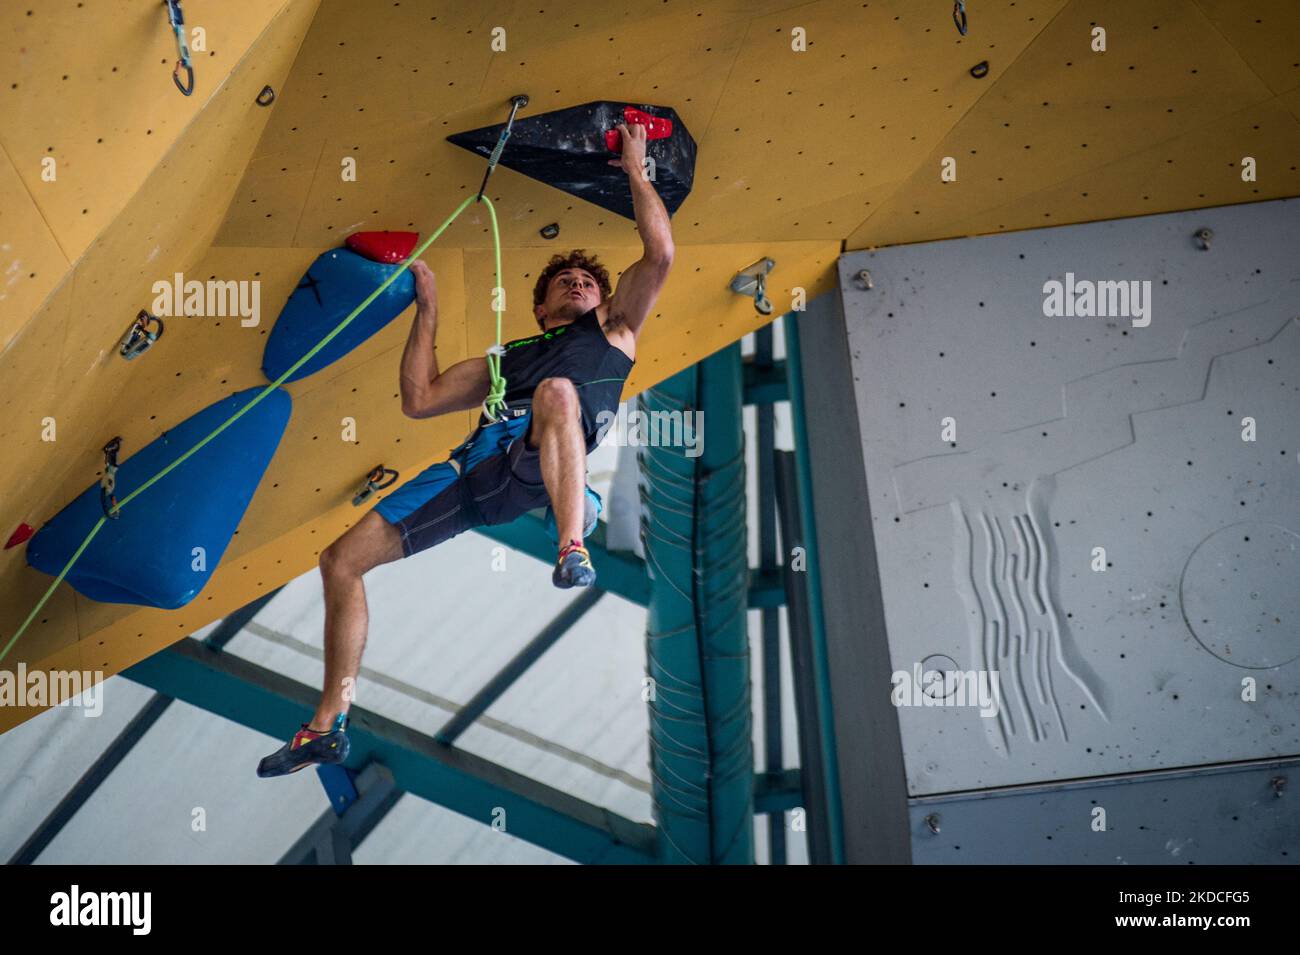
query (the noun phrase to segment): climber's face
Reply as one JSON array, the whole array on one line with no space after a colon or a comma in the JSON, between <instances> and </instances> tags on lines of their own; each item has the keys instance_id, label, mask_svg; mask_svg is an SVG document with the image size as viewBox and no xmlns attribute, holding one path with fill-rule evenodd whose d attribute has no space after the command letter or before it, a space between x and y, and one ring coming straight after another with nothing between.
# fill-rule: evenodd
<instances>
[{"instance_id":1,"label":"climber's face","mask_svg":"<svg viewBox=\"0 0 1300 955\"><path fill-rule=\"evenodd\" d=\"M560 271L552 277L545 301L536 310L539 323L544 329L551 324L568 322L599 305L601 301L601 291L594 277L584 269L572 268Z\"/></svg>"}]
</instances>

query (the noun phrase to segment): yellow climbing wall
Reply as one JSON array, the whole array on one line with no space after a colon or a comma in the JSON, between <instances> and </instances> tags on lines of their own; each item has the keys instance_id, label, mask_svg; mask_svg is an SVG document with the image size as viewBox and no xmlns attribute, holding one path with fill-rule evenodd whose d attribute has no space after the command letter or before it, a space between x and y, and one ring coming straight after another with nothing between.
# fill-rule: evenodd
<instances>
[{"instance_id":1,"label":"yellow climbing wall","mask_svg":"<svg viewBox=\"0 0 1300 955\"><path fill-rule=\"evenodd\" d=\"M282 86L317 8L315 0L269 4L245 0L235 3L185 4L189 26L206 26L206 53L195 53L195 95L184 98L170 80L176 49L161 3L57 3L5 6L0 23L6 55L0 61L0 141L5 157L0 215L0 264L8 281L0 319L0 427L8 453L0 457L0 536L6 538L21 521L38 527L96 478L102 465L101 446L116 433L137 449L174 421L154 409L189 391L186 380L147 371L148 394L123 401L124 388L140 383L143 362L124 362L115 350L137 310L150 305L155 280L191 269L207 251L270 113L252 102L264 85ZM107 641L97 621L106 609L82 598L64 584L59 587L2 666L95 668ZM0 633L7 642L53 580L26 567L21 547L0 553ZM31 713L0 707L0 725L12 725ZM55 159L53 180L41 178L46 155ZM190 354L187 371L203 364Z\"/></svg>"},{"instance_id":2,"label":"yellow climbing wall","mask_svg":"<svg viewBox=\"0 0 1300 955\"><path fill-rule=\"evenodd\" d=\"M766 254L777 262L768 291L781 313L798 286L811 297L830 288L839 251L1300 194L1300 23L1289 0L1237 4L1227 0L1021 0L997 5L969 1L970 34L957 35L947 2L748 0L574 3L185 0L187 24L205 27L208 51L195 56L198 91L187 100L170 83L175 49L160 3L89 1L5 4L0 20L0 428L8 454L0 460L0 537L24 520L37 526L98 477L103 442L121 433L125 455L228 393L261 384L260 352L278 309L313 258L357 229L433 230L480 182L484 160L446 142L448 134L504 121L513 93L532 97L523 117L599 99L673 106L700 145L693 193L673 219L677 263L642 338L627 396L687 366L766 321L726 287L733 273ZM470 429L472 412L417 422L401 417L396 375L410 312L332 367L288 387L295 409L283 441L214 579L190 605L174 612L93 603L62 585L5 663L117 671L312 567L321 549L361 515L349 498L368 469L381 462L408 475L441 456ZM507 339L531 332L531 285L550 253L577 247L598 251L615 276L641 254L633 223L502 167L490 182L502 229ZM481 354L493 338L491 233L484 209L472 206L424 256L438 276L441 311L438 353L442 364ZM233 319L173 319L159 345L131 364L115 356L116 343L156 282L180 270L187 278L260 281L262 321L250 329ZM10 636L51 581L24 565L21 548L0 553L0 642ZM269 109L252 104L264 84L278 92ZM341 441L342 419L355 418L359 441ZM1242 158L1257 160L1257 181L1241 180ZM42 421L56 420L58 441L41 441ZM0 708L0 729L29 716ZM1105 29L1106 51L1092 50L1096 27ZM552 221L562 230L554 242L538 235ZM990 65L982 80L967 71L982 59ZM50 157L59 178L41 178ZM957 178L940 178L947 159Z\"/></svg>"},{"instance_id":3,"label":"yellow climbing wall","mask_svg":"<svg viewBox=\"0 0 1300 955\"><path fill-rule=\"evenodd\" d=\"M183 98L170 81L177 50L162 4L134 0L12 0L0 11L0 143L5 155L0 175L0 226L11 248L0 248L0 263L4 265L5 321L0 324L0 347L4 346L77 260L118 220L154 170L174 150L187 128L203 113L234 68L289 4L282 2L195 0L186 4L187 27L199 29L204 52L193 52L196 83L193 96ZM165 218L186 218L184 199L166 211ZM191 158L183 163L201 167L217 157ZM300 5L310 15L316 3Z\"/></svg>"}]
</instances>

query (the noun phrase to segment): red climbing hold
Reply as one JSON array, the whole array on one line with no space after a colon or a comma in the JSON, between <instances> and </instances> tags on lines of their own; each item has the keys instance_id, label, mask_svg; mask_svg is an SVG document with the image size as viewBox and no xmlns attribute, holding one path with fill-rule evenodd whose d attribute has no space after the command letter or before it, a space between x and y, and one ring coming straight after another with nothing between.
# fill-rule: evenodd
<instances>
[{"instance_id":1,"label":"red climbing hold","mask_svg":"<svg viewBox=\"0 0 1300 955\"><path fill-rule=\"evenodd\" d=\"M414 249L419 237L419 233L400 231L365 231L353 233L346 238L346 246L356 253L373 261L389 264L401 263L409 257Z\"/></svg>"},{"instance_id":2,"label":"red climbing hold","mask_svg":"<svg viewBox=\"0 0 1300 955\"><path fill-rule=\"evenodd\" d=\"M630 106L625 106L623 113L625 125L638 124L646 126L646 141L668 138L671 136L673 127L670 119L654 116ZM617 129L606 130L605 136L607 148L613 152L622 153L621 134Z\"/></svg>"},{"instance_id":3,"label":"red climbing hold","mask_svg":"<svg viewBox=\"0 0 1300 955\"><path fill-rule=\"evenodd\" d=\"M34 533L34 529L29 525L25 523L20 523L18 527L13 533L6 544L4 549L9 549L18 545L28 540Z\"/></svg>"}]
</instances>

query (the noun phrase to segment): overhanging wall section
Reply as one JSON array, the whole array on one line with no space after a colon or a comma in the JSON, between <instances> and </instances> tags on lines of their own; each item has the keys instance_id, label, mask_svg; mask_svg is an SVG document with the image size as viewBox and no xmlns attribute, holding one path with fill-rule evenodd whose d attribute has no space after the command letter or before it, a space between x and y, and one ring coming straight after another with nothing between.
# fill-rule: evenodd
<instances>
[{"instance_id":1,"label":"overhanging wall section","mask_svg":"<svg viewBox=\"0 0 1300 955\"><path fill-rule=\"evenodd\" d=\"M1299 203L1285 200L849 254L840 259L840 280L876 567L860 572L864 586L879 586L892 673L927 669L998 673L999 706L989 718L976 706L897 706L909 798L1273 758L1300 753L1294 675L1300 650L1294 636L1300 605L1300 423L1293 412L1300 386ZM1126 314L1049 315L1051 281L1081 306L1086 282L1138 282ZM956 703L951 683L915 695ZM877 671L866 693L890 693ZM1202 227L1213 231L1207 250L1192 237ZM1251 678L1256 699L1242 699Z\"/></svg>"}]
</instances>

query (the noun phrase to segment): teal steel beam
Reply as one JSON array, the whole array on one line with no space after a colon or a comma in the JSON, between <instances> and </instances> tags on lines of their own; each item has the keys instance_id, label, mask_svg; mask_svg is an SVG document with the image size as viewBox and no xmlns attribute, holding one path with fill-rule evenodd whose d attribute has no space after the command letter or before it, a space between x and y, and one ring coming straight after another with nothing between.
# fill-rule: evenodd
<instances>
[{"instance_id":1,"label":"teal steel beam","mask_svg":"<svg viewBox=\"0 0 1300 955\"><path fill-rule=\"evenodd\" d=\"M796 312L783 315L783 325L786 347L786 366L794 440L799 508L803 533L802 544L806 558L806 581L808 612L813 648L813 666L817 695L817 712L821 726L822 764L829 825L831 860L833 864L843 864L844 844L838 766L835 745L834 719L830 696L829 666L821 594L821 581L818 557L817 530L813 506L811 469L804 412L803 382Z\"/></svg>"},{"instance_id":2,"label":"teal steel beam","mask_svg":"<svg viewBox=\"0 0 1300 955\"><path fill-rule=\"evenodd\" d=\"M797 769L785 769L775 773L757 773L754 778L754 790L755 812L777 814L804 807L801 770Z\"/></svg>"},{"instance_id":3,"label":"teal steel beam","mask_svg":"<svg viewBox=\"0 0 1300 955\"><path fill-rule=\"evenodd\" d=\"M35 864L39 856L98 790L132 751L141 738L154 726L174 701L166 696L155 694L149 700L91 765L34 832L8 861L8 865L26 865Z\"/></svg>"},{"instance_id":4,"label":"teal steel beam","mask_svg":"<svg viewBox=\"0 0 1300 955\"><path fill-rule=\"evenodd\" d=\"M769 364L763 364L747 358L743 366L744 379L743 383L744 403L748 405L768 405L788 400L788 384L784 359L774 361Z\"/></svg>"},{"instance_id":5,"label":"teal steel beam","mask_svg":"<svg viewBox=\"0 0 1300 955\"><path fill-rule=\"evenodd\" d=\"M316 821L279 860L279 865L326 864L351 864L353 851L388 813L404 794L398 789L386 767L371 762L356 778L357 798L340 814L332 807L325 810Z\"/></svg>"},{"instance_id":6,"label":"teal steel beam","mask_svg":"<svg viewBox=\"0 0 1300 955\"><path fill-rule=\"evenodd\" d=\"M763 719L762 742L765 768L768 774L779 774L783 769L784 735L782 693L780 618L779 607L763 607L759 614L759 645L762 651L756 666L762 671ZM773 404L760 404L755 408L756 438L756 491L759 573L772 572L784 583L780 575L781 561L777 536L777 512L775 474L775 410ZM773 812L767 818L768 863L772 865L787 865L787 832L784 812ZM769 324L755 331L752 368L768 374L775 368L773 327ZM781 398L788 401L788 389L783 389ZM783 365L779 371L783 383L785 374Z\"/></svg>"},{"instance_id":7,"label":"teal steel beam","mask_svg":"<svg viewBox=\"0 0 1300 955\"><path fill-rule=\"evenodd\" d=\"M9 860L9 864L32 864L64 827L97 791L149 730L157 723L174 700L156 693L140 710L127 726L100 755L32 835ZM277 595L282 588L276 588L230 614L204 639L204 644L220 650L253 619L259 611Z\"/></svg>"},{"instance_id":8,"label":"teal steel beam","mask_svg":"<svg viewBox=\"0 0 1300 955\"><path fill-rule=\"evenodd\" d=\"M806 846L810 865L830 864L832 860L828 803L826 793L826 774L823 767L822 721L819 717L819 700L815 674L805 565L789 561L783 568L787 590L786 620L795 709L799 758L805 817ZM797 466L794 451L775 451L774 456L776 487L781 539L792 550L804 540L799 512ZM780 764L769 761L769 768Z\"/></svg>"},{"instance_id":9,"label":"teal steel beam","mask_svg":"<svg viewBox=\"0 0 1300 955\"><path fill-rule=\"evenodd\" d=\"M639 449L642 493L642 535L651 587L647 618L647 664L653 683L649 697L652 795L659 836L659 860L668 863L753 863L754 796L752 726L747 608L749 591L741 359L738 342L638 396L640 411L699 426L702 411L702 447L687 439L680 448L660 441Z\"/></svg>"},{"instance_id":10,"label":"teal steel beam","mask_svg":"<svg viewBox=\"0 0 1300 955\"><path fill-rule=\"evenodd\" d=\"M778 570L767 570L751 569L747 601L749 609L779 608L786 603L783 574Z\"/></svg>"},{"instance_id":11,"label":"teal steel beam","mask_svg":"<svg viewBox=\"0 0 1300 955\"><path fill-rule=\"evenodd\" d=\"M633 553L608 549L605 542L606 526L602 521L591 536L584 539L584 545L588 550L597 574L597 583L604 590L644 607L649 601L649 586L644 562ZM546 528L543 518L531 512L508 524L478 527L475 532L522 552L550 566L556 563L557 547Z\"/></svg>"},{"instance_id":12,"label":"teal steel beam","mask_svg":"<svg viewBox=\"0 0 1300 955\"><path fill-rule=\"evenodd\" d=\"M635 822L457 748L440 745L434 739L377 714L353 706L348 731L352 749L347 766L359 769L375 761L389 769L396 787L487 825L502 826L511 835L581 863L654 863L655 827ZM125 677L277 739L311 718L319 694L316 690L243 659L208 648L188 638L122 672ZM255 782L250 766L250 785L275 787L276 782Z\"/></svg>"},{"instance_id":13,"label":"teal steel beam","mask_svg":"<svg viewBox=\"0 0 1300 955\"><path fill-rule=\"evenodd\" d=\"M569 603L489 681L444 724L435 737L440 744L450 745L527 672L529 668L577 622L605 593L600 587L591 586L584 589Z\"/></svg>"}]
</instances>

